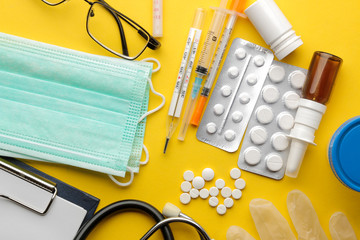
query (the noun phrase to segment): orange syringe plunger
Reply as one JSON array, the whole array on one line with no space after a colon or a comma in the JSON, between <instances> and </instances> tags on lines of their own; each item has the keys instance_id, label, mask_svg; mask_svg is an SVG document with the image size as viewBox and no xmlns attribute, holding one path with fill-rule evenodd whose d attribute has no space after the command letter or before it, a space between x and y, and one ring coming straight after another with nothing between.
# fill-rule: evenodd
<instances>
[{"instance_id":1,"label":"orange syringe plunger","mask_svg":"<svg viewBox=\"0 0 360 240\"><path fill-rule=\"evenodd\" d=\"M245 4L246 0L232 0L230 7L230 10L235 11L239 13L243 13L245 9Z\"/></svg>"},{"instance_id":2,"label":"orange syringe plunger","mask_svg":"<svg viewBox=\"0 0 360 240\"><path fill-rule=\"evenodd\" d=\"M286 175L290 177L296 178L297 176L308 145L311 144L315 145L314 140L314 133L318 128L322 117L325 112L326 108L325 104L328 102L332 88L342 61L342 59L329 53L319 52L315 52L311 62L304 87L295 118L294 125L290 132L289 137L292 139L289 152L286 170Z\"/></svg>"},{"instance_id":3,"label":"orange syringe plunger","mask_svg":"<svg viewBox=\"0 0 360 240\"><path fill-rule=\"evenodd\" d=\"M328 102L332 88L334 84L338 71L342 62L342 59L334 55L327 53L318 51L314 53L309 69L309 70L305 84L303 88L302 94L303 98L317 102L322 104L326 104Z\"/></svg>"}]
</instances>

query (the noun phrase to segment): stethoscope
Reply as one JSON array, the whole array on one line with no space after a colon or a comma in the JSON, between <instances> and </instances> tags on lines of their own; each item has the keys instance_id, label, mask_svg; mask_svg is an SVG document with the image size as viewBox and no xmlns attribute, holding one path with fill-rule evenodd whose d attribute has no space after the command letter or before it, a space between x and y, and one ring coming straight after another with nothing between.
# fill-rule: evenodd
<instances>
[{"instance_id":1,"label":"stethoscope","mask_svg":"<svg viewBox=\"0 0 360 240\"><path fill-rule=\"evenodd\" d=\"M153 206L145 202L137 200L122 200L109 205L100 210L86 223L81 227L74 240L85 240L86 238L97 225L103 220L110 215L117 213L132 211L137 211L142 212L150 216L157 222L140 240L145 240L150 238L156 231L160 229L165 240L175 240L169 224L175 222L181 222L189 225L195 228L199 232L200 239L205 240L211 240L211 239L204 229L201 226L188 216L182 213L179 208L172 204L168 203L165 206L162 214ZM166 216L167 218L163 217Z\"/></svg>"}]
</instances>

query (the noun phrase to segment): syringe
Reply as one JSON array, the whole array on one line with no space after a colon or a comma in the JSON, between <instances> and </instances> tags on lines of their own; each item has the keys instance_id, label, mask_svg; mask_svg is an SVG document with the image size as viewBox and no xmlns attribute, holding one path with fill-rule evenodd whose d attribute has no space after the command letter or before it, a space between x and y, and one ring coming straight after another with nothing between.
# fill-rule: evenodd
<instances>
[{"instance_id":1,"label":"syringe","mask_svg":"<svg viewBox=\"0 0 360 240\"><path fill-rule=\"evenodd\" d=\"M182 58L178 75L169 110L168 114L166 144L165 142L164 152L165 154L167 147L168 143L176 128L177 127L181 112L189 81L193 67L196 54L200 40L201 34L201 27L203 23L205 16L205 10L199 7L196 11L192 26L190 29Z\"/></svg>"},{"instance_id":2,"label":"syringe","mask_svg":"<svg viewBox=\"0 0 360 240\"><path fill-rule=\"evenodd\" d=\"M215 78L228 43L238 16L247 17L243 13L245 6L245 0L232 0L230 8L231 13L228 19L227 24L224 30L217 50L212 64L210 70L209 74L204 84L199 100L198 100L190 122L192 125L199 126L199 125L204 108L211 90L212 86L215 81Z\"/></svg>"},{"instance_id":3,"label":"syringe","mask_svg":"<svg viewBox=\"0 0 360 240\"><path fill-rule=\"evenodd\" d=\"M226 10L226 7L228 0L222 0L219 8L215 8L215 12L202 49L198 64L195 71L197 75L194 83L192 89L191 95L186 108L184 118L183 118L178 139L182 141L184 140L190 121L194 107L196 102L203 78L207 75L217 42L224 24L225 19L227 15L228 10Z\"/></svg>"}]
</instances>

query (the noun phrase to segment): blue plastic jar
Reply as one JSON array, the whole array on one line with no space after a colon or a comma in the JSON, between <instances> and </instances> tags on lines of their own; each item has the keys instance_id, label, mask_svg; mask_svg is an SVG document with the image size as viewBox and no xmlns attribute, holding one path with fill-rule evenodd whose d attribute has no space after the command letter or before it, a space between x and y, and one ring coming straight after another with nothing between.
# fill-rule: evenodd
<instances>
[{"instance_id":1,"label":"blue plastic jar","mask_svg":"<svg viewBox=\"0 0 360 240\"><path fill-rule=\"evenodd\" d=\"M329 147L328 155L330 164L333 171L337 178L346 186L356 191L360 192L360 115L349 120L340 126L334 134L331 140Z\"/></svg>"}]
</instances>

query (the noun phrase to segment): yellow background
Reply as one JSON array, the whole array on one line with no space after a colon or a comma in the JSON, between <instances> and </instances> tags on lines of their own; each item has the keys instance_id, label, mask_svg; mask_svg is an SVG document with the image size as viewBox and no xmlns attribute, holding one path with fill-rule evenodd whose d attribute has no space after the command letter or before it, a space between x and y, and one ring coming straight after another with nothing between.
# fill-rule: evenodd
<instances>
[{"instance_id":1,"label":"yellow background","mask_svg":"<svg viewBox=\"0 0 360 240\"><path fill-rule=\"evenodd\" d=\"M118 188L106 175L70 167L40 163L30 163L34 166L101 199L99 208L122 199L140 199L148 202L160 209L169 201L179 206L182 210L200 223L214 239L224 239L228 226L235 225L243 227L258 240L259 238L249 211L249 202L254 198L263 198L271 201L289 222L292 229L295 232L287 211L286 204L287 193L294 189L300 189L310 198L318 214L321 224L330 239L328 224L331 215L337 211L343 211L349 219L358 237L360 237L360 194L345 187L334 176L328 163L327 152L329 140L336 129L349 118L359 115L360 105L360 70L359 65L360 45L360 2L356 0L339 1L331 0L276 0L277 4L289 20L297 34L301 36L304 45L282 61L301 67L307 68L314 51L319 50L329 52L342 57L344 61L334 87L327 111L316 134L317 147L309 146L298 179L284 178L280 182L243 171L241 176L248 182L242 197L224 216L219 216L215 209L211 208L205 200L197 199L185 206L180 204L179 199L183 171L190 169L200 176L202 170L207 167L213 168L217 178L223 178L230 187L233 183L229 176L230 169L237 166L238 152L228 153L196 140L196 128L189 129L185 142L178 142L176 132L168 147L166 155L162 153L166 134L165 130L167 113L186 39L196 8L201 7L219 6L220 0L164 0L164 36L160 40L163 46L157 51L146 50L142 57L155 57L163 63L160 72L153 75L154 89L164 94L167 100L164 109L148 117L145 139L145 143L150 153L150 163L142 168L129 188ZM86 16L89 6L83 0L72 0L62 5L55 7L48 6L39 0L2 0L0 4L0 31L6 33L95 54L112 56L87 35L85 26ZM153 225L153 221L136 212L114 217L96 229L89 239L138 239ZM107 0L111 5L132 18L152 33L152 1ZM265 47L269 48L248 20L240 20L236 24L232 38L240 37ZM193 230L180 224L173 224L176 239L198 239ZM160 104L160 98L151 94L149 108L153 108ZM205 27L209 26L212 14L209 10ZM206 187L214 185L214 181L207 183ZM162 239L158 233L153 239ZM249 0L247 6L254 2Z\"/></svg>"}]
</instances>

